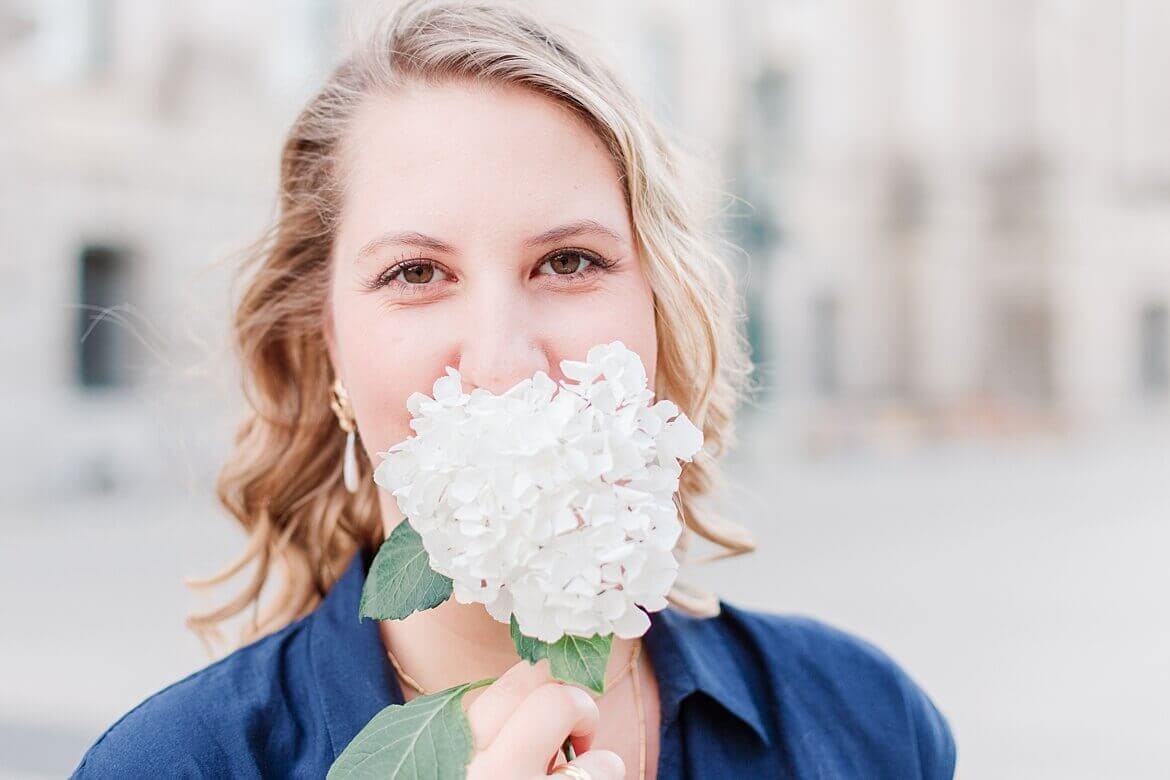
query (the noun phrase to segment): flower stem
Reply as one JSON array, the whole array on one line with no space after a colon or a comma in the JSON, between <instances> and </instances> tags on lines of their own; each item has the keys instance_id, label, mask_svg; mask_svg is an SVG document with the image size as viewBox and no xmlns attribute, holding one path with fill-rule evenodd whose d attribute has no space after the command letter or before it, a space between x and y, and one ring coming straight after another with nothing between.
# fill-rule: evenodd
<instances>
[{"instance_id":1,"label":"flower stem","mask_svg":"<svg viewBox=\"0 0 1170 780\"><path fill-rule=\"evenodd\" d=\"M495 677L488 677L475 682L467 684L467 691L473 690L478 688L485 687L495 682L499 678Z\"/></svg>"}]
</instances>

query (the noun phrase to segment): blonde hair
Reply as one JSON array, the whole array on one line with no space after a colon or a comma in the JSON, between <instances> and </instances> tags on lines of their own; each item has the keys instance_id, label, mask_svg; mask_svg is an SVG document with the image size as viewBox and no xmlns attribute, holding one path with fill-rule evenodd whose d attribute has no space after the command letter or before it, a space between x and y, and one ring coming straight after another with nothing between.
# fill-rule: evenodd
<instances>
[{"instance_id":1,"label":"blonde hair","mask_svg":"<svg viewBox=\"0 0 1170 780\"><path fill-rule=\"evenodd\" d=\"M726 246L713 231L702 188L688 186L683 173L690 164L611 72L526 12L496 3L414 0L384 17L311 99L290 128L281 157L279 215L241 270L254 269L235 310L233 326L249 408L217 484L219 499L250 536L244 553L215 576L187 583L196 590L221 585L254 561L257 567L240 593L221 607L187 617L187 625L205 641L222 640L220 624L252 606L252 620L241 628L240 643L251 641L307 614L319 603L359 547L377 549L385 536L370 464L359 446L360 490L352 495L343 486L341 463L344 436L330 407L331 366L324 340L329 265L341 187L340 159L348 121L361 101L404 84L463 80L528 88L576 112L606 144L621 174L635 237L654 295L658 348L655 387L658 396L672 399L705 434L704 450L683 471L677 499L686 530L679 546L685 551L690 531L722 548L721 557L753 550L750 534L698 504L721 481L716 459L732 443L735 408L751 387L752 366L740 323L735 283L723 256ZM699 613L712 605L676 587L671 601ZM276 564L284 575L275 596L260 610L260 595Z\"/></svg>"}]
</instances>

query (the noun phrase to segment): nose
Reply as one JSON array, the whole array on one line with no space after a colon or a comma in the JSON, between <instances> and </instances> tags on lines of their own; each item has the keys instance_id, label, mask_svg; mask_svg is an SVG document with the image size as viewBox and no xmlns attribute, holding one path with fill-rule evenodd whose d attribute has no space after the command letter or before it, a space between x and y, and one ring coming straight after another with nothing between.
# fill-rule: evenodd
<instances>
[{"instance_id":1,"label":"nose","mask_svg":"<svg viewBox=\"0 0 1170 780\"><path fill-rule=\"evenodd\" d=\"M499 296L478 308L479 314L465 324L457 365L465 391L481 387L498 395L538 371L550 372L550 364L537 327L523 301L514 296Z\"/></svg>"}]
</instances>

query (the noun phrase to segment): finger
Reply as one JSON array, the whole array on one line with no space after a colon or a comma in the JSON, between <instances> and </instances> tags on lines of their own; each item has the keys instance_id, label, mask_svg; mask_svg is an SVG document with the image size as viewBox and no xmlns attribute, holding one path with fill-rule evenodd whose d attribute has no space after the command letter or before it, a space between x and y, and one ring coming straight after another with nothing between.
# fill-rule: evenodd
<instances>
[{"instance_id":1,"label":"finger","mask_svg":"<svg viewBox=\"0 0 1170 780\"><path fill-rule=\"evenodd\" d=\"M586 772L592 780L623 780L626 776L626 771L623 759L616 752L605 750L591 750L576 757L569 765L577 767Z\"/></svg>"},{"instance_id":2,"label":"finger","mask_svg":"<svg viewBox=\"0 0 1170 780\"><path fill-rule=\"evenodd\" d=\"M511 765L538 774L546 769L549 757L559 750L567 736L592 735L596 730L600 716L597 704L587 692L575 686L557 682L551 682L540 686L527 697L504 724L488 748L488 752L500 757L507 756Z\"/></svg>"},{"instance_id":3,"label":"finger","mask_svg":"<svg viewBox=\"0 0 1170 780\"><path fill-rule=\"evenodd\" d=\"M534 665L522 660L510 668L493 683L485 688L469 704L466 711L476 750L484 750L490 745L504 724L528 696L540 686L553 680L546 658Z\"/></svg>"}]
</instances>

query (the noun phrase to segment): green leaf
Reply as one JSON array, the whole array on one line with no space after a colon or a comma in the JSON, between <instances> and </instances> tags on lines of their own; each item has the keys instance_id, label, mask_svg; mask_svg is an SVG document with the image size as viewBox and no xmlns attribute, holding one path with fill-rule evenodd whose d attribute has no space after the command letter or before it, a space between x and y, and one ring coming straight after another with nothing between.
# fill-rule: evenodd
<instances>
[{"instance_id":1,"label":"green leaf","mask_svg":"<svg viewBox=\"0 0 1170 780\"><path fill-rule=\"evenodd\" d=\"M511 635L519 656L533 665L542 658L548 658L550 662L550 671L555 678L580 684L599 693L604 693L604 677L612 645L612 634L583 637L567 634L555 643L548 643L523 635L520 630L514 614L511 618Z\"/></svg>"},{"instance_id":2,"label":"green leaf","mask_svg":"<svg viewBox=\"0 0 1170 780\"><path fill-rule=\"evenodd\" d=\"M521 633L516 618L512 614L510 623L511 629L511 636L520 658L534 664L543 658L548 657L548 643L525 636Z\"/></svg>"},{"instance_id":3,"label":"green leaf","mask_svg":"<svg viewBox=\"0 0 1170 780\"><path fill-rule=\"evenodd\" d=\"M604 693L604 674L607 666L612 644L612 634L591 636L587 638L571 635L566 635L556 642L548 646L548 654L552 674L556 678L581 684L599 693Z\"/></svg>"},{"instance_id":4,"label":"green leaf","mask_svg":"<svg viewBox=\"0 0 1170 780\"><path fill-rule=\"evenodd\" d=\"M397 704L388 706L375 715L351 741L330 768L326 778L373 778L405 780L443 780L464 778L473 750L472 734L462 707L462 697L467 691L490 684L494 680L488 679L456 686L436 693L418 697L403 705Z\"/></svg>"},{"instance_id":5,"label":"green leaf","mask_svg":"<svg viewBox=\"0 0 1170 780\"><path fill-rule=\"evenodd\" d=\"M420 536L410 525L408 520L402 520L381 546L373 561L362 591L359 607L359 620L369 617L379 620L402 619L416 612L432 608L446 601L454 590L451 579L433 570Z\"/></svg>"}]
</instances>

